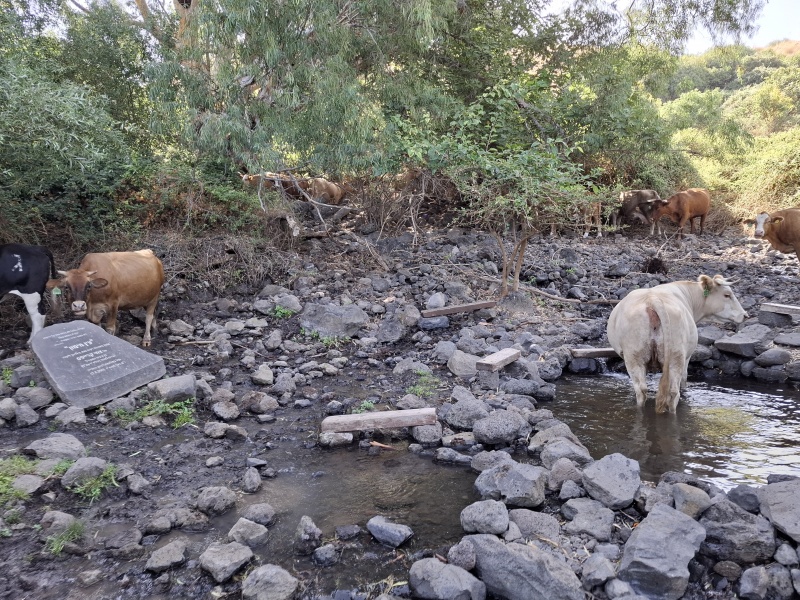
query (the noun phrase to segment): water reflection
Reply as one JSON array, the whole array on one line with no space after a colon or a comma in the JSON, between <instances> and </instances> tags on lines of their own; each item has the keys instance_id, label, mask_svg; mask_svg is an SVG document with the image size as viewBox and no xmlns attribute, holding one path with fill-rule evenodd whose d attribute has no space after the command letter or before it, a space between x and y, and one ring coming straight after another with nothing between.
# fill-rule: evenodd
<instances>
[{"instance_id":1,"label":"water reflection","mask_svg":"<svg viewBox=\"0 0 800 600\"><path fill-rule=\"evenodd\" d=\"M705 382L691 382L674 415L655 414L654 398L658 377L653 375L648 381L651 396L642 410L636 407L629 379L625 375L608 374L592 378L570 377L559 382L556 400L552 406L554 414L569 425L597 459L616 451L639 461L643 479L656 481L664 471L686 472L713 481L725 490L739 483L765 483L769 474L791 474L800 476L800 412L798 391L785 386L778 387L750 382L731 381L726 387Z\"/></svg>"}]
</instances>

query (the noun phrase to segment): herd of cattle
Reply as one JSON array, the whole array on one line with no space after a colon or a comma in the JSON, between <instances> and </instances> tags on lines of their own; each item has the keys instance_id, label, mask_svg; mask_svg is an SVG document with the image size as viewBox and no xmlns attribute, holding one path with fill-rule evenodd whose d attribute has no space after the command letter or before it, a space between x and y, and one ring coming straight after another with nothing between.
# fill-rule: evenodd
<instances>
[{"instance_id":1,"label":"herd of cattle","mask_svg":"<svg viewBox=\"0 0 800 600\"><path fill-rule=\"evenodd\" d=\"M645 373L649 370L663 370L655 404L659 412L675 412L681 390L686 384L689 358L696 348L698 335L695 323L705 317L741 323L747 316L731 290L731 282L720 276L701 275L697 281L674 282L631 292L613 309L608 322L608 339L614 349L624 360L640 406L644 403L646 395ZM63 296L70 296L72 314L98 325L105 319L108 333L116 334L118 310L145 308L146 320L142 346L149 346L155 327L155 313L164 279L163 265L151 250L87 254L76 269L57 271L50 250L43 246L0 244L0 299L8 293L22 297L31 319L32 329L29 341L44 327L46 312L45 293L50 290L55 312L59 312ZM694 218L700 218L700 234L710 206L709 193L702 189L689 189L662 200L654 190L635 190L622 192L619 205L611 214L612 227L617 227L627 221L651 225L651 235L665 215L679 226L679 236L688 220L694 234ZM766 239L779 252L795 252L800 260L800 208L791 208L770 213L762 212L752 222L755 226L755 237ZM344 189L321 178L301 180L274 177L242 175L250 185L295 186L315 199L338 204L344 194ZM595 202L584 211L587 238L591 225L598 228L598 237L602 237L601 206Z\"/></svg>"}]
</instances>

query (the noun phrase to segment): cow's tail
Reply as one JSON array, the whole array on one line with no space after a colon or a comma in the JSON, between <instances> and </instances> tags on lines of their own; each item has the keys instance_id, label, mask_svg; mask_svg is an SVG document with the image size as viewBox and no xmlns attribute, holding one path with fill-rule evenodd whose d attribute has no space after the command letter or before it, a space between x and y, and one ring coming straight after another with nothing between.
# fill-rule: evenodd
<instances>
[{"instance_id":1,"label":"cow's tail","mask_svg":"<svg viewBox=\"0 0 800 600\"><path fill-rule=\"evenodd\" d=\"M58 288L54 287L50 290L50 302L51 312L54 318L61 318L63 314L62 290ZM51 251L46 247L43 248L49 260L50 268L50 279L57 279L57 274L55 266L55 262Z\"/></svg>"},{"instance_id":2,"label":"cow's tail","mask_svg":"<svg viewBox=\"0 0 800 600\"><path fill-rule=\"evenodd\" d=\"M669 411L671 404L670 381L670 364L669 360L665 360L663 366L662 374L660 380L656 397L656 413L664 413Z\"/></svg>"}]
</instances>

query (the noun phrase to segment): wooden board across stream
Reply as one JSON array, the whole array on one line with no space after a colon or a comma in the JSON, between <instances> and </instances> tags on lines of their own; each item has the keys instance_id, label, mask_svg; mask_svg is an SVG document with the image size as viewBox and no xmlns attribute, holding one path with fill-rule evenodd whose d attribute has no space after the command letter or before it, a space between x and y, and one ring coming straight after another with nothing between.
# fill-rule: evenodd
<instances>
[{"instance_id":1,"label":"wooden board across stream","mask_svg":"<svg viewBox=\"0 0 800 600\"><path fill-rule=\"evenodd\" d=\"M321 424L321 432L342 432L366 430L380 428L395 428L436 424L437 419L435 407L416 409L372 412L357 414L331 416L324 419Z\"/></svg>"}]
</instances>

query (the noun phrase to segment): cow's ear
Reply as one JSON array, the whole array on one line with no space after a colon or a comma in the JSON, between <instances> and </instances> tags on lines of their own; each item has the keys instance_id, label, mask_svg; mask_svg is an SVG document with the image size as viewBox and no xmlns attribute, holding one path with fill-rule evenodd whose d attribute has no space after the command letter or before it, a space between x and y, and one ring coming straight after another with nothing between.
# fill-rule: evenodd
<instances>
[{"instance_id":1,"label":"cow's ear","mask_svg":"<svg viewBox=\"0 0 800 600\"><path fill-rule=\"evenodd\" d=\"M717 283L712 278L707 275L703 274L698 277L698 281L702 288L704 297L708 296L713 288Z\"/></svg>"},{"instance_id":2,"label":"cow's ear","mask_svg":"<svg viewBox=\"0 0 800 600\"><path fill-rule=\"evenodd\" d=\"M107 286L109 282L106 279L102 278L95 278L97 279L92 279L90 283L92 288L102 288Z\"/></svg>"},{"instance_id":3,"label":"cow's ear","mask_svg":"<svg viewBox=\"0 0 800 600\"><path fill-rule=\"evenodd\" d=\"M754 225L756 221L753 219L747 219L742 222L746 225L751 226L753 226Z\"/></svg>"},{"instance_id":4,"label":"cow's ear","mask_svg":"<svg viewBox=\"0 0 800 600\"><path fill-rule=\"evenodd\" d=\"M53 289L58 287L62 283L62 279L49 279L46 284L46 290L49 291L53 290Z\"/></svg>"},{"instance_id":5,"label":"cow's ear","mask_svg":"<svg viewBox=\"0 0 800 600\"><path fill-rule=\"evenodd\" d=\"M771 217L770 220L773 223L779 223L783 221L784 219L784 217L780 216L776 217Z\"/></svg>"}]
</instances>

